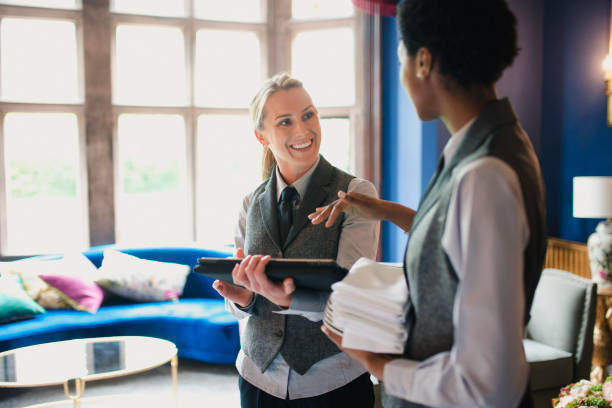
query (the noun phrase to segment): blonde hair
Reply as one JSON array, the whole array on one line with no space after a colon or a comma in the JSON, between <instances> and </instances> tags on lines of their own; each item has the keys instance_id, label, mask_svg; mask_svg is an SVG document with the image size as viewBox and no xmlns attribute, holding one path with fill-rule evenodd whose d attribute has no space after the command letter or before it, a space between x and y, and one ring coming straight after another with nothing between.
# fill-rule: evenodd
<instances>
[{"instance_id":1,"label":"blonde hair","mask_svg":"<svg viewBox=\"0 0 612 408\"><path fill-rule=\"evenodd\" d=\"M286 73L280 73L265 81L262 86L253 99L250 104L249 109L254 128L258 131L263 130L263 124L265 116L264 108L268 98L277 91L282 90L287 90L295 88L303 88L302 82L292 77ZM268 147L264 147L262 158L262 165L261 170L263 179L267 179L271 174L276 162L272 152Z\"/></svg>"}]
</instances>

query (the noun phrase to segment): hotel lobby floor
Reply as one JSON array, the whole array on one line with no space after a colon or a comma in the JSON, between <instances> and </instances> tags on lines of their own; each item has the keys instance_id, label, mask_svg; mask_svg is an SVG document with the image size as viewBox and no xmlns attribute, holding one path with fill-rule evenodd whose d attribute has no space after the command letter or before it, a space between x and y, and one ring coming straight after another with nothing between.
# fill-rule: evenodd
<instances>
[{"instance_id":1,"label":"hotel lobby floor","mask_svg":"<svg viewBox=\"0 0 612 408\"><path fill-rule=\"evenodd\" d=\"M110 379L90 382L86 384L82 408L94 407L99 408L116 408L141 406L154 407L172 407L172 384L169 363L143 373ZM187 359L179 359L178 370L178 400L180 408L205 407L221 407L230 408L239 406L239 397L237 381L238 376L234 366L209 364ZM61 385L43 387L16 389L0 388L0 408L17 408L66 399ZM72 407L71 402L67 401L60 407ZM120 398L113 396L118 394L124 396ZM88 398L93 400L87 404Z\"/></svg>"}]
</instances>

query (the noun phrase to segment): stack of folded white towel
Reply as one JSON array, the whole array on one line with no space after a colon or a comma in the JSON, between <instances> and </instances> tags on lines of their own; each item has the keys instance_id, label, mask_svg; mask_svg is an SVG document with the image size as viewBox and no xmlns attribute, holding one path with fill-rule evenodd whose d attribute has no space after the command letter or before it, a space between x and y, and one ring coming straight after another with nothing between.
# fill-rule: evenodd
<instances>
[{"instance_id":1,"label":"stack of folded white towel","mask_svg":"<svg viewBox=\"0 0 612 408\"><path fill-rule=\"evenodd\" d=\"M344 347L383 353L402 353L407 337L405 318L409 302L408 290L403 270L400 264L391 264L379 263L366 258L361 258L353 266L346 277L342 280L332 285L332 293L328 301L324 316L323 323L333 331L343 336L342 345Z\"/></svg>"}]
</instances>

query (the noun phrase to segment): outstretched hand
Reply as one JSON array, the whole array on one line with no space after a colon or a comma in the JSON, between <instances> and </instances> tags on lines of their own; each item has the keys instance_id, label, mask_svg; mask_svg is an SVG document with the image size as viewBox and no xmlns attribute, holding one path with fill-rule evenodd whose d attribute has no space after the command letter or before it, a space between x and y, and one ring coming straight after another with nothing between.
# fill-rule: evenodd
<instances>
[{"instance_id":1,"label":"outstretched hand","mask_svg":"<svg viewBox=\"0 0 612 408\"><path fill-rule=\"evenodd\" d=\"M339 198L326 206L316 208L315 212L308 215L311 222L316 225L326 220L325 227L331 227L342 212L352 215L359 216L367 219L380 220L384 218L384 205L385 201L363 194L352 192L346 193L342 191L338 191Z\"/></svg>"}]
</instances>

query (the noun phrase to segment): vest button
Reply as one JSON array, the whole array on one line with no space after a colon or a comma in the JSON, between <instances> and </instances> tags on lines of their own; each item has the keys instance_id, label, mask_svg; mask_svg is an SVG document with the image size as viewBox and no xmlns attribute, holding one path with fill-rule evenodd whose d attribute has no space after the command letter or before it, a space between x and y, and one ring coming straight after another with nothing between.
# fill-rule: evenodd
<instances>
[{"instance_id":1,"label":"vest button","mask_svg":"<svg viewBox=\"0 0 612 408\"><path fill-rule=\"evenodd\" d=\"M275 334L276 337L281 338L283 337L283 332L282 330L278 330Z\"/></svg>"}]
</instances>

